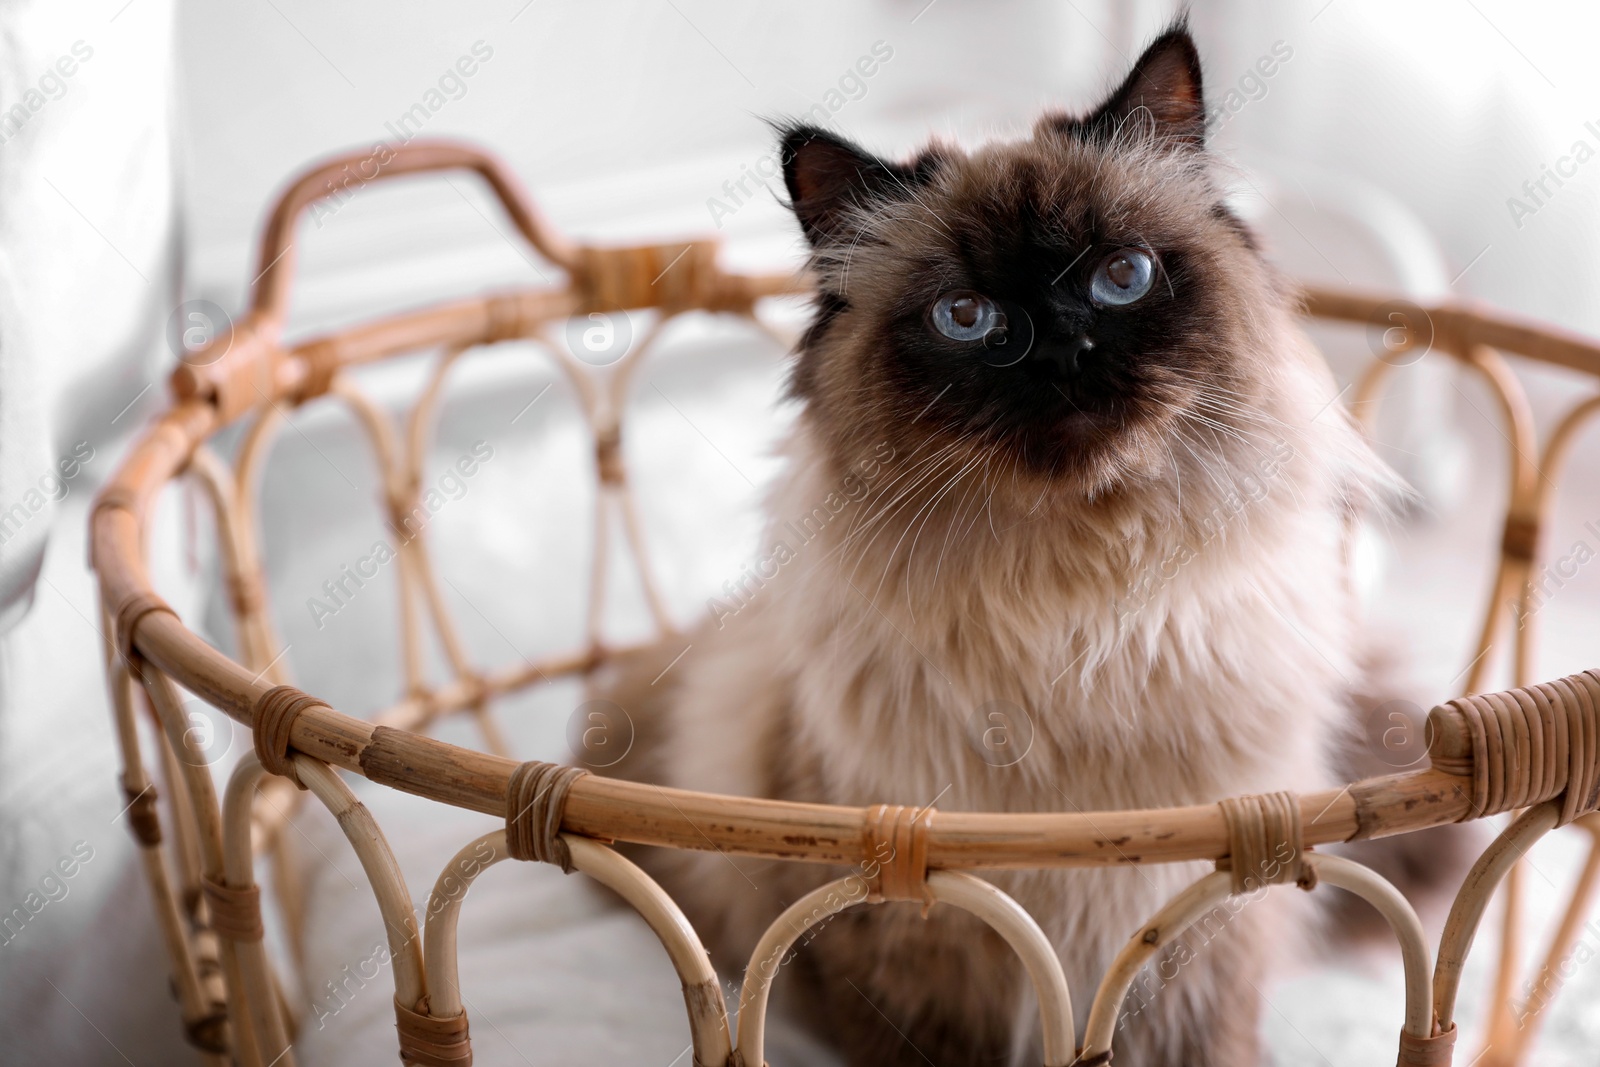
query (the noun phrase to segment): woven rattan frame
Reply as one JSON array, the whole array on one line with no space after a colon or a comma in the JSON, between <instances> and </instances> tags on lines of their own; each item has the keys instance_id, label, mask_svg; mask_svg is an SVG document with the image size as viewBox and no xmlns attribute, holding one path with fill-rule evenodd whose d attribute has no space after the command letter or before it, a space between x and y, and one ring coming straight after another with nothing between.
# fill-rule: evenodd
<instances>
[{"instance_id":1,"label":"woven rattan frame","mask_svg":"<svg viewBox=\"0 0 1600 1067\"><path fill-rule=\"evenodd\" d=\"M776 961L808 926L844 908L886 898L948 904L981 916L1017 950L1039 995L1046 1064L1107 1063L1121 998L1143 964L1219 900L1264 883L1332 884L1367 898L1391 923L1408 977L1401 1064L1450 1063L1457 979L1491 893L1504 882L1511 902L1484 1065L1522 1061L1542 999L1516 1024L1510 1008L1520 930L1515 860L1544 832L1574 821L1597 838L1547 953L1548 972L1570 953L1600 873L1600 675L1530 685L1535 613L1513 629L1509 603L1525 606L1557 474L1600 394L1571 409L1539 452L1528 403L1502 352L1600 376L1600 344L1475 308L1409 305L1337 291L1307 294L1309 315L1391 331L1390 357L1427 346L1477 371L1498 401L1510 450L1511 482L1501 555L1465 693L1478 694L1498 647L1510 645L1517 691L1458 699L1432 711L1431 766L1316 794L1236 798L1217 804L1172 809L1062 814L987 814L880 806L863 809L727 797L643 786L510 759L490 711L494 698L545 680L589 671L619 650L601 645L600 607L614 512L660 628L672 628L651 576L620 446L622 396L653 334L604 375L547 346L575 388L593 433L599 500L586 644L568 653L494 672L475 667L452 626L421 535L400 549L401 635L408 696L370 721L356 720L285 684L258 551L253 488L286 408L327 396L346 405L371 438L386 480L383 504L396 519L414 506L432 421L449 368L470 348L532 337L569 316L622 309L723 312L763 326L758 301L808 291L804 278L724 272L709 241L618 249L574 245L549 229L508 171L491 157L458 144L416 141L396 151L377 177L463 168L481 175L526 241L567 276L564 284L465 299L373 321L290 346L281 342L299 216L364 158L339 157L300 176L275 207L266 226L251 306L230 334L173 373L171 406L141 434L91 512L91 561L99 579L108 673L131 829L141 852L186 1031L206 1063L291 1064L295 1023L265 949L256 859L272 855L274 915L297 946L299 859L281 831L307 793L335 816L368 875L390 939L401 1059L416 1064L470 1064L468 1021L456 981L455 934L468 855L541 859L605 882L648 920L680 973L700 1067L760 1065L766 996ZM1089 1009L1084 1048L1074 1048L1073 1009L1056 952L1021 906L971 871L1159 862L1213 860L1219 865L1131 935ZM760 942L745 976L737 1034L702 944L672 899L607 843L619 841L850 866L858 871L797 901ZM187 473L212 503L240 652L233 660L197 637L151 587L144 552L145 525L157 492ZM1409 904L1375 873L1314 846L1391 835L1514 809L1522 812L1468 875L1434 961ZM342 780L340 770L438 802L507 818L507 828L468 844L442 873L421 930L382 830ZM396 428L341 370L425 348L443 352L404 428ZM240 761L221 798L184 717L180 686L254 730L255 750ZM451 746L423 733L439 717L460 712L481 726L487 752ZM1380 359L1356 385L1352 408L1369 418L1398 359ZM431 625L452 677L434 685L423 676L422 634ZM232 466L206 446L211 435L235 421L245 426ZM162 787L159 803L139 725L141 706L151 722Z\"/></svg>"}]
</instances>

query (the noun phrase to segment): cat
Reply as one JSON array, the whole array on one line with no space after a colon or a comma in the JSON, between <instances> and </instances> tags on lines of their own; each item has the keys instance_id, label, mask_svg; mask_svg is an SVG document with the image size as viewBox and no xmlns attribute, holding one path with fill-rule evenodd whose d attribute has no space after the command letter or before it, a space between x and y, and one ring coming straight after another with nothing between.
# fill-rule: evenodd
<instances>
[{"instance_id":1,"label":"cat","mask_svg":"<svg viewBox=\"0 0 1600 1067\"><path fill-rule=\"evenodd\" d=\"M659 685L649 684L685 645L665 645L612 666L597 685L639 724L635 751L616 773L696 790L848 805L890 803L993 812L1088 811L1208 804L1229 795L1335 787L1362 656L1344 553L1351 516L1402 491L1339 407L1331 374L1297 324L1297 297L1226 203L1206 133L1200 57L1182 20L1155 39L1109 98L1088 114L1045 113L1026 138L965 150L937 141L905 163L878 158L831 131L799 123L779 126L784 179L818 291L788 385L799 410L768 505L770 521L759 578L688 640L693 648ZM996 934L955 908L893 903L853 909L829 921L780 976L851 1065L1040 1063L1037 1015L1019 962ZM1286 958L1304 951L1313 919L1306 895L1285 887L1250 903L1217 935L1147 971L1118 1021L1116 1064L1239 1067L1259 1062L1260 988ZM1100 977L1127 938L1209 865L1190 863L1101 869L980 872L1027 908L1056 946L1069 980L1079 1039ZM706 938L719 965L737 974L761 932L791 900L843 872L811 865L652 850L646 862Z\"/></svg>"}]
</instances>

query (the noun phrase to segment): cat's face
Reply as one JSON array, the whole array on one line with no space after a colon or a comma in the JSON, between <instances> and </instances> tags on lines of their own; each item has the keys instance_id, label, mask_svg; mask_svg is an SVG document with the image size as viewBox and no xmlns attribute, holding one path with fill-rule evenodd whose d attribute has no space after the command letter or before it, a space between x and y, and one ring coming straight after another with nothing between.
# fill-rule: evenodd
<instances>
[{"instance_id":1,"label":"cat's face","mask_svg":"<svg viewBox=\"0 0 1600 1067\"><path fill-rule=\"evenodd\" d=\"M1161 474L1186 434L1202 436L1208 449L1230 448L1216 427L1236 428L1257 390L1257 309L1279 299L1243 225L1223 207L1208 173L1198 58L1181 27L1156 41L1112 98L1088 117L1045 116L1027 141L989 146L969 154L937 144L906 165L879 160L824 131L802 126L786 131L783 154L790 196L809 241L821 293L816 320L803 342L792 385L827 442L845 452L887 439L903 455L939 449L1030 485L1090 495Z\"/></svg>"}]
</instances>

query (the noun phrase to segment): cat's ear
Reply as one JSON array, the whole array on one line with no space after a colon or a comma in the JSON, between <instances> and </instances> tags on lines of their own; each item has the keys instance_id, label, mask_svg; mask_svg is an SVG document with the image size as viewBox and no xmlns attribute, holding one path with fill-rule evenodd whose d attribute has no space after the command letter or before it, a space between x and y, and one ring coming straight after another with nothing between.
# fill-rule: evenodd
<instances>
[{"instance_id":1,"label":"cat's ear","mask_svg":"<svg viewBox=\"0 0 1600 1067\"><path fill-rule=\"evenodd\" d=\"M1181 19L1149 45L1123 83L1097 110L1083 120L1056 119L1056 129L1093 139L1108 139L1127 127L1150 129L1158 141L1198 150L1204 145L1206 121L1200 56L1185 23Z\"/></svg>"},{"instance_id":2,"label":"cat's ear","mask_svg":"<svg viewBox=\"0 0 1600 1067\"><path fill-rule=\"evenodd\" d=\"M790 203L809 242L814 246L840 235L853 209L878 200L909 199L915 186L922 183L937 165L937 157L930 153L909 166L886 161L829 132L815 126L795 125L781 128L780 158Z\"/></svg>"}]
</instances>

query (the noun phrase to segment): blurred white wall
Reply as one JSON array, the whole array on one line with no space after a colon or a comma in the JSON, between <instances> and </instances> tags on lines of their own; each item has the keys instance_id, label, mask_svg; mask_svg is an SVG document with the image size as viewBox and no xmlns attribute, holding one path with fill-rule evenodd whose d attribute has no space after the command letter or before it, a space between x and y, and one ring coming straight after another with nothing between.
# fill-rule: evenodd
<instances>
[{"instance_id":1,"label":"blurred white wall","mask_svg":"<svg viewBox=\"0 0 1600 1067\"><path fill-rule=\"evenodd\" d=\"M1210 86L1238 85L1276 40L1289 43L1295 53L1222 130L1218 144L1249 157L1289 159L1368 182L1392 194L1427 225L1447 255L1452 292L1600 334L1596 281L1600 279L1600 162L1562 164L1573 176L1547 182L1537 203L1524 188L1571 153L1578 140L1600 155L1600 67L1594 63L1592 43L1600 27L1600 6L1573 2L1530 4L1499 0L1416 3L1345 0L1268 3L1257 0L1211 0L1194 4L1193 19L1205 51ZM1515 218L1507 201L1515 196L1535 212Z\"/></svg>"},{"instance_id":2,"label":"blurred white wall","mask_svg":"<svg viewBox=\"0 0 1600 1067\"><path fill-rule=\"evenodd\" d=\"M391 136L386 129L479 41L494 54L426 123L426 135L468 136L503 153L564 226L604 233L606 220L636 213L655 194L664 226L712 228L706 201L770 148L761 118L807 111L879 40L894 54L834 116L839 126L886 150L906 150L932 131L967 136L1023 128L1044 104L1082 105L1117 76L1176 6L1169 2L905 0L756 6L721 0L618 4L507 0L450 5L226 1L182 4L179 28L192 280L231 308L242 298L255 227L272 190L309 158ZM1243 103L1220 127L1217 142L1252 167L1318 171L1365 182L1423 221L1443 250L1452 290L1600 334L1600 310L1592 299L1600 234L1599 165L1582 167L1535 205L1522 189L1584 138L1598 151L1600 70L1585 53L1600 24L1600 8L1579 3L1517 4L1504 0L1400 4L1363 0L1198 0L1190 6L1214 103L1231 88ZM1292 265L1337 280L1345 264L1295 216L1309 247L1288 252ZM782 224L778 206L769 198L723 221L732 229ZM426 209L461 197L447 189L397 210L424 228ZM1252 70L1276 45L1293 53L1269 77L1252 80ZM1316 196L1289 181L1274 192L1315 214ZM307 256L336 244L332 221L309 236ZM376 239L347 224L352 256ZM1537 209L1517 223L1506 203L1514 195ZM373 234L396 229L387 216Z\"/></svg>"},{"instance_id":3,"label":"blurred white wall","mask_svg":"<svg viewBox=\"0 0 1600 1067\"><path fill-rule=\"evenodd\" d=\"M833 97L838 125L889 151L904 151L933 128L969 132L1022 121L1045 102L1084 93L1103 82L1102 41L1069 6L1036 0L1010 0L978 7L944 0L923 11L928 1L755 5L722 0L600 5L546 0L481 0L441 7L363 1L335 6L284 0L269 4L228 0L185 5L180 30L188 135L185 154L193 281L233 308L242 296L258 219L285 177L313 157L394 137L388 126L437 86L441 75L476 46L493 56L428 118L424 135L467 137L501 152L563 227L592 234L659 203L658 225L691 231L716 228L706 202L772 149L764 118L799 114ZM307 271L316 272L318 249L337 246L341 229L356 248L367 247L355 206L307 234ZM373 225L375 231L426 225L423 204L447 213L459 194L442 187ZM782 220L771 195L720 220L735 229ZM497 238L457 202L463 232L428 235L435 244ZM890 54L869 77L856 79L855 67L875 47Z\"/></svg>"}]
</instances>

